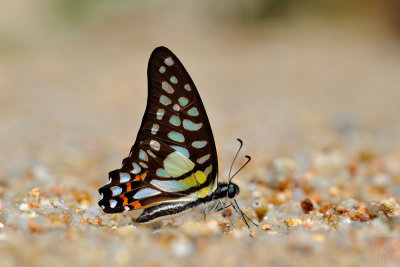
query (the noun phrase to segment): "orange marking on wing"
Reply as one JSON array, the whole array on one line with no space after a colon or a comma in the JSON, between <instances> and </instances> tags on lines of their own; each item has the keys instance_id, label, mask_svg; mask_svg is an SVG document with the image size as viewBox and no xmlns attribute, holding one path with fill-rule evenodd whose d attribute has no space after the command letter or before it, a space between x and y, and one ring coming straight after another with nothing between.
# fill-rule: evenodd
<instances>
[{"instance_id":1,"label":"orange marking on wing","mask_svg":"<svg viewBox=\"0 0 400 267\"><path fill-rule=\"evenodd\" d=\"M127 188L127 192L131 191L131 183L130 182L126 184Z\"/></svg>"},{"instance_id":2,"label":"orange marking on wing","mask_svg":"<svg viewBox=\"0 0 400 267\"><path fill-rule=\"evenodd\" d=\"M139 181L140 179L140 175L136 175L133 181Z\"/></svg>"},{"instance_id":3,"label":"orange marking on wing","mask_svg":"<svg viewBox=\"0 0 400 267\"><path fill-rule=\"evenodd\" d=\"M135 201L128 204L131 205L132 205L134 210L139 209L145 208L146 207L151 206L157 203L153 203L146 205L141 205L139 201Z\"/></svg>"},{"instance_id":4,"label":"orange marking on wing","mask_svg":"<svg viewBox=\"0 0 400 267\"><path fill-rule=\"evenodd\" d=\"M138 209L142 208L142 205L138 202L140 201L135 201L129 204L133 206L133 209Z\"/></svg>"},{"instance_id":5,"label":"orange marking on wing","mask_svg":"<svg viewBox=\"0 0 400 267\"><path fill-rule=\"evenodd\" d=\"M146 172L141 175L141 179L143 182L147 174L147 172Z\"/></svg>"},{"instance_id":6,"label":"orange marking on wing","mask_svg":"<svg viewBox=\"0 0 400 267\"><path fill-rule=\"evenodd\" d=\"M123 198L123 206L126 206L128 203L128 199L124 194L119 196L122 200Z\"/></svg>"}]
</instances>

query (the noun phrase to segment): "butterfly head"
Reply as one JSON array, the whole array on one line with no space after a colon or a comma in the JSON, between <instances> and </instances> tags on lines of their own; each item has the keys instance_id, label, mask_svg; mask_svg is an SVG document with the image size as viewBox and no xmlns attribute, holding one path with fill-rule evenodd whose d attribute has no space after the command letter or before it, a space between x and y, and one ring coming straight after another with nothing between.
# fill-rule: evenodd
<instances>
[{"instance_id":1,"label":"butterfly head","mask_svg":"<svg viewBox=\"0 0 400 267\"><path fill-rule=\"evenodd\" d=\"M228 198L234 199L232 198L234 198L238 195L240 191L238 185L237 185L234 183L230 182L228 185L227 190L227 194Z\"/></svg>"}]
</instances>

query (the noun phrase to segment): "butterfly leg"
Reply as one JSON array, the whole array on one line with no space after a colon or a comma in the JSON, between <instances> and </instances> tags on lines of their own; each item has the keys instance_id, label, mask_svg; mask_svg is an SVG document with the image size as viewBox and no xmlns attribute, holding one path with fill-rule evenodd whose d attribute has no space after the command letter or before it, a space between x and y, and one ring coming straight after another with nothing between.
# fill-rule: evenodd
<instances>
[{"instance_id":1,"label":"butterfly leg","mask_svg":"<svg viewBox=\"0 0 400 267\"><path fill-rule=\"evenodd\" d=\"M222 207L217 210L215 211L217 212L219 212L225 209ZM232 203L227 206L224 207L226 208L231 207L233 204Z\"/></svg>"},{"instance_id":2,"label":"butterfly leg","mask_svg":"<svg viewBox=\"0 0 400 267\"><path fill-rule=\"evenodd\" d=\"M225 213L225 214L229 221L232 226L234 226L234 225L230 217L227 212L223 203L221 199L219 201Z\"/></svg>"},{"instance_id":3,"label":"butterfly leg","mask_svg":"<svg viewBox=\"0 0 400 267\"><path fill-rule=\"evenodd\" d=\"M236 212L240 214L242 218L245 222L248 227L249 228L250 228L246 220L246 219L250 221L251 223L257 227L258 227L258 224L255 223L240 209L236 200L234 200L235 205L233 205L233 209L234 208ZM232 202L231 204L233 204ZM236 204L236 208L235 206Z\"/></svg>"}]
</instances>

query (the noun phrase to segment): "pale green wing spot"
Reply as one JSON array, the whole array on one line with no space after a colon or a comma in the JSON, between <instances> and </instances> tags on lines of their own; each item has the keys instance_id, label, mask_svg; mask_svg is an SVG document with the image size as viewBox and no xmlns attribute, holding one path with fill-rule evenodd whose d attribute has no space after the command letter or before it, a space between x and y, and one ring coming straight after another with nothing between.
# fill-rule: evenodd
<instances>
[{"instance_id":1,"label":"pale green wing spot","mask_svg":"<svg viewBox=\"0 0 400 267\"><path fill-rule=\"evenodd\" d=\"M118 195L122 192L122 188L118 186L113 186L112 188L111 186L112 195L114 196Z\"/></svg>"},{"instance_id":2,"label":"pale green wing spot","mask_svg":"<svg viewBox=\"0 0 400 267\"><path fill-rule=\"evenodd\" d=\"M202 126L204 124L200 123L195 123L187 119L183 120L183 127L187 130L191 131L195 131L199 130Z\"/></svg>"},{"instance_id":3,"label":"pale green wing spot","mask_svg":"<svg viewBox=\"0 0 400 267\"><path fill-rule=\"evenodd\" d=\"M164 180L153 180L152 179L151 184L155 186L161 190L168 192L177 192L186 190L190 188L198 186L197 185L197 183L193 177L188 177L192 179L187 178L183 180L178 181L170 180L162 181Z\"/></svg>"},{"instance_id":4,"label":"pale green wing spot","mask_svg":"<svg viewBox=\"0 0 400 267\"><path fill-rule=\"evenodd\" d=\"M210 158L210 154L207 154L201 157L202 158L197 159L197 161L199 164L203 164L205 162Z\"/></svg>"},{"instance_id":5,"label":"pale green wing spot","mask_svg":"<svg viewBox=\"0 0 400 267\"><path fill-rule=\"evenodd\" d=\"M134 162L132 163L133 167L132 173L136 174L140 172L141 171L141 167L136 163Z\"/></svg>"},{"instance_id":6,"label":"pale green wing spot","mask_svg":"<svg viewBox=\"0 0 400 267\"><path fill-rule=\"evenodd\" d=\"M139 157L141 160L148 161L148 158L146 152L142 150L140 150L139 155Z\"/></svg>"},{"instance_id":7,"label":"pale green wing spot","mask_svg":"<svg viewBox=\"0 0 400 267\"><path fill-rule=\"evenodd\" d=\"M128 182L131 178L131 176L127 173L121 172L120 175L120 183L123 183Z\"/></svg>"},{"instance_id":8,"label":"pale green wing spot","mask_svg":"<svg viewBox=\"0 0 400 267\"><path fill-rule=\"evenodd\" d=\"M174 90L168 82L164 81L162 83L162 87L166 92L171 94L174 93Z\"/></svg>"},{"instance_id":9,"label":"pale green wing spot","mask_svg":"<svg viewBox=\"0 0 400 267\"><path fill-rule=\"evenodd\" d=\"M182 143L182 141L183 143L185 139L183 135L182 134L177 132L172 131L168 133L168 136L171 140Z\"/></svg>"},{"instance_id":10,"label":"pale green wing spot","mask_svg":"<svg viewBox=\"0 0 400 267\"><path fill-rule=\"evenodd\" d=\"M161 192L157 190L150 188L146 188L139 190L132 198L139 199L156 195L160 194Z\"/></svg>"},{"instance_id":11,"label":"pale green wing spot","mask_svg":"<svg viewBox=\"0 0 400 267\"><path fill-rule=\"evenodd\" d=\"M179 126L181 125L181 121L179 117L175 115L172 115L170 118L169 122L173 125L175 126Z\"/></svg>"},{"instance_id":12,"label":"pale green wing spot","mask_svg":"<svg viewBox=\"0 0 400 267\"><path fill-rule=\"evenodd\" d=\"M178 151L176 151L168 155L164 161L164 168L167 174L168 174L173 177L178 177L190 171L194 168L195 164L181 153Z\"/></svg>"},{"instance_id":13,"label":"pale green wing spot","mask_svg":"<svg viewBox=\"0 0 400 267\"><path fill-rule=\"evenodd\" d=\"M179 83L178 82L178 79L174 76L173 75L170 79L171 82L175 84Z\"/></svg>"},{"instance_id":14,"label":"pale green wing spot","mask_svg":"<svg viewBox=\"0 0 400 267\"><path fill-rule=\"evenodd\" d=\"M161 104L166 105L172 104L171 103L171 99L164 95L161 95L159 100Z\"/></svg>"},{"instance_id":15,"label":"pale green wing spot","mask_svg":"<svg viewBox=\"0 0 400 267\"><path fill-rule=\"evenodd\" d=\"M198 116L199 114L199 113L196 107L193 107L191 108L186 112L191 116Z\"/></svg>"},{"instance_id":16,"label":"pale green wing spot","mask_svg":"<svg viewBox=\"0 0 400 267\"><path fill-rule=\"evenodd\" d=\"M171 57L169 57L165 59L164 62L166 65L171 66L174 64L174 63Z\"/></svg>"},{"instance_id":17,"label":"pale green wing spot","mask_svg":"<svg viewBox=\"0 0 400 267\"><path fill-rule=\"evenodd\" d=\"M178 100L181 105L182 106L186 106L188 103L188 99L185 97L180 97Z\"/></svg>"},{"instance_id":18,"label":"pale green wing spot","mask_svg":"<svg viewBox=\"0 0 400 267\"><path fill-rule=\"evenodd\" d=\"M194 148L198 148L199 149L204 147L207 143L207 141L194 141L192 144L192 145Z\"/></svg>"},{"instance_id":19,"label":"pale green wing spot","mask_svg":"<svg viewBox=\"0 0 400 267\"><path fill-rule=\"evenodd\" d=\"M162 177L168 178L171 177L164 169L160 168L158 170L157 168L156 174L157 176Z\"/></svg>"},{"instance_id":20,"label":"pale green wing spot","mask_svg":"<svg viewBox=\"0 0 400 267\"><path fill-rule=\"evenodd\" d=\"M176 146L172 145L171 147L175 150L178 151L184 155L185 157L190 158L190 155L188 149L185 148L180 146Z\"/></svg>"},{"instance_id":21,"label":"pale green wing spot","mask_svg":"<svg viewBox=\"0 0 400 267\"><path fill-rule=\"evenodd\" d=\"M197 171L196 173L189 176L184 179L179 181L173 180L157 180L155 179L151 181L151 184L155 186L161 190L169 192L174 192L183 191L191 188L196 187L200 184L204 183L206 181L206 177L204 173L200 171Z\"/></svg>"}]
</instances>

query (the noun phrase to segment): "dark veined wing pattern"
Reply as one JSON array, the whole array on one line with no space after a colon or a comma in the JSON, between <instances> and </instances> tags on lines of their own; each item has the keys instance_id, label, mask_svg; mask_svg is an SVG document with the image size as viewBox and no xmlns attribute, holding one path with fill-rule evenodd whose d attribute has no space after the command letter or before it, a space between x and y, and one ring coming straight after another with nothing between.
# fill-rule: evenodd
<instances>
[{"instance_id":1,"label":"dark veined wing pattern","mask_svg":"<svg viewBox=\"0 0 400 267\"><path fill-rule=\"evenodd\" d=\"M182 64L172 52L164 47L158 47L153 52L148 63L148 98L145 113L137 137L128 157L123 160L121 168L110 172L108 184L98 190L102 198L98 203L105 212L113 213L136 209L144 208L172 201L191 201L204 197L212 192L217 175L218 167L216 150L212 132L206 112L198 92L192 80Z\"/></svg>"}]
</instances>

